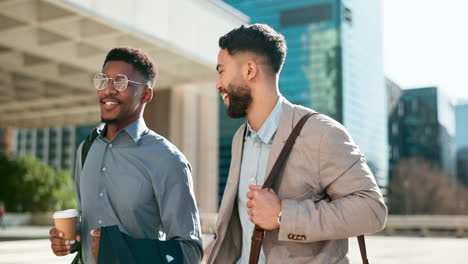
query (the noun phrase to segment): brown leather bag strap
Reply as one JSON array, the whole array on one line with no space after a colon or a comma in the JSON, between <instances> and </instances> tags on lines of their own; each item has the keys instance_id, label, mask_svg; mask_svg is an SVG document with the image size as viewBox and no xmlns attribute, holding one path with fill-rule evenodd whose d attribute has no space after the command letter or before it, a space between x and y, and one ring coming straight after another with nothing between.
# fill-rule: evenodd
<instances>
[{"instance_id":1,"label":"brown leather bag strap","mask_svg":"<svg viewBox=\"0 0 468 264\"><path fill-rule=\"evenodd\" d=\"M293 146L296 139L305 123L309 117L318 113L316 112L310 112L301 118L301 119L296 125L291 133L288 138L276 161L263 185L263 189L267 188L271 188L273 181L279 173L287 157ZM255 224L254 230L252 236L251 249L250 253L249 264L257 264L265 231L264 229L256 225Z\"/></svg>"},{"instance_id":2,"label":"brown leather bag strap","mask_svg":"<svg viewBox=\"0 0 468 264\"><path fill-rule=\"evenodd\" d=\"M363 263L364 264L369 264L369 262L367 258L367 254L366 250L365 241L364 235L361 235L357 237L359 245L361 256Z\"/></svg>"},{"instance_id":3,"label":"brown leather bag strap","mask_svg":"<svg viewBox=\"0 0 468 264\"><path fill-rule=\"evenodd\" d=\"M318 113L316 112L310 112L304 115L294 128L287 140L267 178L264 183L262 187L263 189L271 187L275 178L279 173L286 159L294 144L297 137L300 133L305 123L309 117ZM255 225L254 230L252 236L251 248L249 260L249 264L257 264L265 232L265 230L259 226ZM363 264L369 264L367 257L364 235L361 235L357 237L359 244L360 251Z\"/></svg>"}]
</instances>

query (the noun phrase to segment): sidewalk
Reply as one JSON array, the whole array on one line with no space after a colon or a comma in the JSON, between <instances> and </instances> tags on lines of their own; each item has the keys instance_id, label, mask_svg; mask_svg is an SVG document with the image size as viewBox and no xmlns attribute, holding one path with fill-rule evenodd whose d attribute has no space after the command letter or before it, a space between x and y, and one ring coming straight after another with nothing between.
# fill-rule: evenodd
<instances>
[{"instance_id":1,"label":"sidewalk","mask_svg":"<svg viewBox=\"0 0 468 264\"><path fill-rule=\"evenodd\" d=\"M49 231L53 226L44 226L22 225L17 225L15 226L8 226L4 229L0 228L0 242L3 241L29 240L38 239L49 239ZM212 234L203 234L204 248L212 240L213 236Z\"/></svg>"},{"instance_id":2,"label":"sidewalk","mask_svg":"<svg viewBox=\"0 0 468 264\"><path fill-rule=\"evenodd\" d=\"M0 227L0 241L28 240L35 239L49 239L49 231L53 226L44 226L16 225L13 226L8 226L4 229Z\"/></svg>"}]
</instances>

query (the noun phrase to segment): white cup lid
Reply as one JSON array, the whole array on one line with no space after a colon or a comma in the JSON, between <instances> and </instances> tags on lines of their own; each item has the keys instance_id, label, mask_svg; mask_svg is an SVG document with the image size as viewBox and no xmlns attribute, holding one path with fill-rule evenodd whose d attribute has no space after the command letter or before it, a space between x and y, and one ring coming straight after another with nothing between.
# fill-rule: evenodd
<instances>
[{"instance_id":1,"label":"white cup lid","mask_svg":"<svg viewBox=\"0 0 468 264\"><path fill-rule=\"evenodd\" d=\"M69 210L59 211L58 211L54 213L53 218L66 218L77 217L78 215L78 211L75 209L67 209Z\"/></svg>"}]
</instances>

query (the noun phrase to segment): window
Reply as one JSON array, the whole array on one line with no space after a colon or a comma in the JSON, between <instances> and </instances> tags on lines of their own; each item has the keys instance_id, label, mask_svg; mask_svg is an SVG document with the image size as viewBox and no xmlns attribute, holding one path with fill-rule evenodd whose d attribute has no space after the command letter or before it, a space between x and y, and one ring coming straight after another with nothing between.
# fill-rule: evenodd
<instances>
[{"instance_id":1,"label":"window","mask_svg":"<svg viewBox=\"0 0 468 264\"><path fill-rule=\"evenodd\" d=\"M349 7L344 7L344 17L346 22L350 25L352 25L352 13L351 9L347 8Z\"/></svg>"},{"instance_id":2,"label":"window","mask_svg":"<svg viewBox=\"0 0 468 264\"><path fill-rule=\"evenodd\" d=\"M323 4L309 6L281 11L280 16L280 23L281 27L291 27L305 24L316 23L332 19L332 5L327 3Z\"/></svg>"}]
</instances>

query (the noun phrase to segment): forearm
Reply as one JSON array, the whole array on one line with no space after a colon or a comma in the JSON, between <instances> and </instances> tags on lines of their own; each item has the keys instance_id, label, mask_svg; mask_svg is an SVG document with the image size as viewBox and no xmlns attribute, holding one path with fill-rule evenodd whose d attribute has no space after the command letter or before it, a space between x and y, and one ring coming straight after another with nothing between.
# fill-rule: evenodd
<instances>
[{"instance_id":1,"label":"forearm","mask_svg":"<svg viewBox=\"0 0 468 264\"><path fill-rule=\"evenodd\" d=\"M368 233L373 233L382 230L384 226L387 213L387 209L384 203L379 199L373 197L379 197L378 193L361 192L346 196L336 200L329 202L323 200L317 203L312 200L282 200L282 219L280 227L278 240L283 241L313 242L317 241L341 239Z\"/></svg>"}]
</instances>

